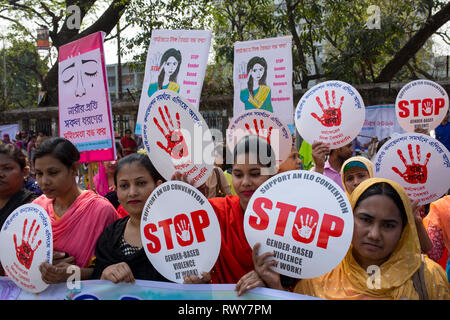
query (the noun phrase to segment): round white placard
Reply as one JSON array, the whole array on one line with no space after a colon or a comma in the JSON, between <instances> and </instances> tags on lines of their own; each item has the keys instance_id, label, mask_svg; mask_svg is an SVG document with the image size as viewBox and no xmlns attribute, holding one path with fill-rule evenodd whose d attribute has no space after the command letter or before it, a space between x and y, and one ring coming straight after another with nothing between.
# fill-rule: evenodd
<instances>
[{"instance_id":1,"label":"round white placard","mask_svg":"<svg viewBox=\"0 0 450 320\"><path fill-rule=\"evenodd\" d=\"M209 272L215 264L220 251L221 237L220 226L216 214L207 199L195 188L188 184L178 181L169 181L156 188L148 198L142 214L141 223L141 236L142 244L149 260L159 273L173 282L183 283L185 277L193 274L201 277L201 272Z\"/></svg>"},{"instance_id":2,"label":"round white placard","mask_svg":"<svg viewBox=\"0 0 450 320\"><path fill-rule=\"evenodd\" d=\"M275 158L278 164L284 162L290 154L292 146L292 136L286 124L278 118L275 114L265 110L247 110L238 115L231 120L226 133L226 144L232 154L235 146L240 139L248 135L257 135L268 142L271 146L275 154Z\"/></svg>"},{"instance_id":3,"label":"round white placard","mask_svg":"<svg viewBox=\"0 0 450 320\"><path fill-rule=\"evenodd\" d=\"M295 112L295 125L300 135L310 144L319 141L324 143L332 149L339 148L348 144L353 141L360 132L365 120L365 106L362 98L358 91L353 87L345 82L332 80L320 83L308 90L301 98L297 105Z\"/></svg>"},{"instance_id":4,"label":"round white placard","mask_svg":"<svg viewBox=\"0 0 450 320\"><path fill-rule=\"evenodd\" d=\"M422 205L432 202L440 198L450 187L450 153L442 143L435 139L427 135L416 133L407 133L398 135L386 142L379 150L374 159L374 176L389 179L395 181L403 186L411 200L419 200L419 204Z\"/></svg>"},{"instance_id":5,"label":"round white placard","mask_svg":"<svg viewBox=\"0 0 450 320\"><path fill-rule=\"evenodd\" d=\"M19 207L11 213L3 225L0 234L0 258L2 266L7 274L20 288L33 293L41 292L49 286L42 280L39 265L43 262L52 263L53 253L53 241L51 223L47 213L43 208L35 204L26 204Z\"/></svg>"},{"instance_id":6,"label":"round white placard","mask_svg":"<svg viewBox=\"0 0 450 320\"><path fill-rule=\"evenodd\" d=\"M143 143L149 157L158 171L166 180L170 180L173 174L177 171L187 174L188 180L197 187L205 183L212 171L214 160L214 145L211 133L201 114L196 110L190 102L171 90L160 90L153 94L144 116L143 135Z\"/></svg>"},{"instance_id":7,"label":"round white placard","mask_svg":"<svg viewBox=\"0 0 450 320\"><path fill-rule=\"evenodd\" d=\"M418 128L430 131L436 128L442 121L447 114L449 106L449 98L447 93L443 87L433 81L422 79L409 82L400 90L397 96L395 104L395 110L398 122L403 129L407 132L413 132Z\"/></svg>"},{"instance_id":8,"label":"round white placard","mask_svg":"<svg viewBox=\"0 0 450 320\"><path fill-rule=\"evenodd\" d=\"M350 203L344 191L333 181L324 175L309 171L295 170L279 174L269 179L259 187L250 200L244 218L244 230L248 242L252 248L257 242L261 243L259 254L274 251L275 255L272 259L278 260L278 265L272 268L281 274L296 278L312 278L320 276L330 271L338 265L345 256L351 243L353 232L353 215Z\"/></svg>"}]
</instances>

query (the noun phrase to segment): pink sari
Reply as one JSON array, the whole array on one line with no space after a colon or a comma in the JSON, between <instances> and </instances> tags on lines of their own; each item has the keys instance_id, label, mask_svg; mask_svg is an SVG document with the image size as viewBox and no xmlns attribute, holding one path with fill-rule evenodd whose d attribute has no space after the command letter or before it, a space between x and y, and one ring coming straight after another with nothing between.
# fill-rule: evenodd
<instances>
[{"instance_id":1,"label":"pink sari","mask_svg":"<svg viewBox=\"0 0 450 320\"><path fill-rule=\"evenodd\" d=\"M65 252L74 257L76 265L84 269L94 256L94 252L97 241L104 229L118 218L117 213L115 209L108 200L96 194L95 192L89 190L83 192L75 201L65 213L62 217L58 219L53 208L53 203L54 199L50 199L43 195L32 202L43 207L49 215L52 224L53 238L53 246L55 251L60 251Z\"/></svg>"}]
</instances>

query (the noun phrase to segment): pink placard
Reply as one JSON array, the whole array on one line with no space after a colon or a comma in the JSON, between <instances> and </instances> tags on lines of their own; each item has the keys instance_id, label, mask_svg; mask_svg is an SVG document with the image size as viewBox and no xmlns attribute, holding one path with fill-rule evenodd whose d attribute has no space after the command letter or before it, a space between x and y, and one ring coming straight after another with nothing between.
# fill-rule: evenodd
<instances>
[{"instance_id":1,"label":"pink placard","mask_svg":"<svg viewBox=\"0 0 450 320\"><path fill-rule=\"evenodd\" d=\"M115 148L112 121L112 113L106 74L103 43L104 32L97 32L60 47L59 52L59 135L71 141L81 153L80 162L90 162L110 160L115 160Z\"/></svg>"}]
</instances>

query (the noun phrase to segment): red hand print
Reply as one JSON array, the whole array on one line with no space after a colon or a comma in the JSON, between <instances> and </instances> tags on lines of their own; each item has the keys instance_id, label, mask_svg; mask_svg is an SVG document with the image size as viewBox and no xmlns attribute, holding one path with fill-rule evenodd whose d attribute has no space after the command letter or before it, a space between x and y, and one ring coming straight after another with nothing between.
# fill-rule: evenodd
<instances>
[{"instance_id":1,"label":"red hand print","mask_svg":"<svg viewBox=\"0 0 450 320\"><path fill-rule=\"evenodd\" d=\"M33 220L32 224L29 230L27 239L25 242L25 236L27 223L27 219L25 219L23 229L22 242L20 246L17 245L17 237L14 233L13 238L15 246L16 254L18 261L28 269L29 269L32 263L33 259L34 253L41 244L41 240L40 239L33 250L32 245L33 244L38 231L40 227L38 224L30 243L30 237L36 223L36 220Z\"/></svg>"},{"instance_id":2,"label":"red hand print","mask_svg":"<svg viewBox=\"0 0 450 320\"><path fill-rule=\"evenodd\" d=\"M251 129L248 123L245 123L245 126L247 130L250 134L255 134L262 138L266 139L267 143L270 144L270 141L273 127L269 127L269 129L265 133L264 123L262 119L260 121L260 128L258 128L258 124L256 119L253 119L254 129L255 130Z\"/></svg>"},{"instance_id":3,"label":"red hand print","mask_svg":"<svg viewBox=\"0 0 450 320\"><path fill-rule=\"evenodd\" d=\"M407 164L407 162L403 155L401 150L397 150L398 155L404 164L406 168L405 172L401 173L398 168L392 166L392 170L398 174L407 182L411 184L418 184L418 183L422 184L426 183L427 179L427 166L430 156L431 158L431 153L427 153L425 162L422 166L419 162L421 161L421 155L420 146L416 144L416 150L418 162L416 163L414 160L414 158L411 144L408 144L408 148L411 162L411 164Z\"/></svg>"},{"instance_id":4,"label":"red hand print","mask_svg":"<svg viewBox=\"0 0 450 320\"><path fill-rule=\"evenodd\" d=\"M323 116L319 117L315 112L310 114L319 121L325 126L328 127L339 126L341 122L341 109L344 99L344 95L340 99L339 105L337 108L331 106L330 102L329 93L327 89L325 92L326 103L328 108L325 110L324 106L319 97L316 97L316 100L323 112ZM336 104L336 97L334 89L331 94L332 96L332 105L335 106Z\"/></svg>"},{"instance_id":5,"label":"red hand print","mask_svg":"<svg viewBox=\"0 0 450 320\"><path fill-rule=\"evenodd\" d=\"M422 114L426 116L430 116L432 114L433 110L433 104L432 100L428 99L427 99L423 101L422 106Z\"/></svg>"},{"instance_id":6,"label":"red hand print","mask_svg":"<svg viewBox=\"0 0 450 320\"><path fill-rule=\"evenodd\" d=\"M166 131L163 129L156 118L153 118L154 122L157 126L166 139L167 143L167 146L165 146L158 140L157 144L160 148L164 150L174 159L180 159L188 155L188 148L185 140L181 132L180 125L180 117L178 111L176 114L177 128L174 127L171 116L169 114L167 106L164 106L164 109L170 124L170 128L166 120L166 118L160 106L159 108L159 112L164 123Z\"/></svg>"}]
</instances>

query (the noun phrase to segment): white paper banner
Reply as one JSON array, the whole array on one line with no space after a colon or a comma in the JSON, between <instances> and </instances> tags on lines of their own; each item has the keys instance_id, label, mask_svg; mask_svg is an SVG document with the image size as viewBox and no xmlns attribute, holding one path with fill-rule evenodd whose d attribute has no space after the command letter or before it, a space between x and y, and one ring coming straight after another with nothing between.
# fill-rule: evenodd
<instances>
[{"instance_id":1,"label":"white paper banner","mask_svg":"<svg viewBox=\"0 0 450 320\"><path fill-rule=\"evenodd\" d=\"M269 111L275 114L288 125L293 124L293 99L292 76L292 36L272 38L242 42L236 42L234 49L234 71L233 75L234 85L234 117L246 110L257 109Z\"/></svg>"},{"instance_id":2,"label":"white paper banner","mask_svg":"<svg viewBox=\"0 0 450 320\"><path fill-rule=\"evenodd\" d=\"M145 112L150 102L152 95L158 90L165 89L172 90L188 100L198 110L201 92L206 69L211 39L211 31L207 30L153 30L152 36L147 56L143 86L139 106L136 128L135 133L141 135Z\"/></svg>"},{"instance_id":3,"label":"white paper banner","mask_svg":"<svg viewBox=\"0 0 450 320\"><path fill-rule=\"evenodd\" d=\"M220 250L221 238L220 226L214 210L206 198L195 188L188 184L178 181L168 181L155 189L149 197L144 208L141 220L141 236L143 247L152 265L165 277L174 282L183 283L185 276L194 275L201 277L201 272L209 272L216 262Z\"/></svg>"}]
</instances>

